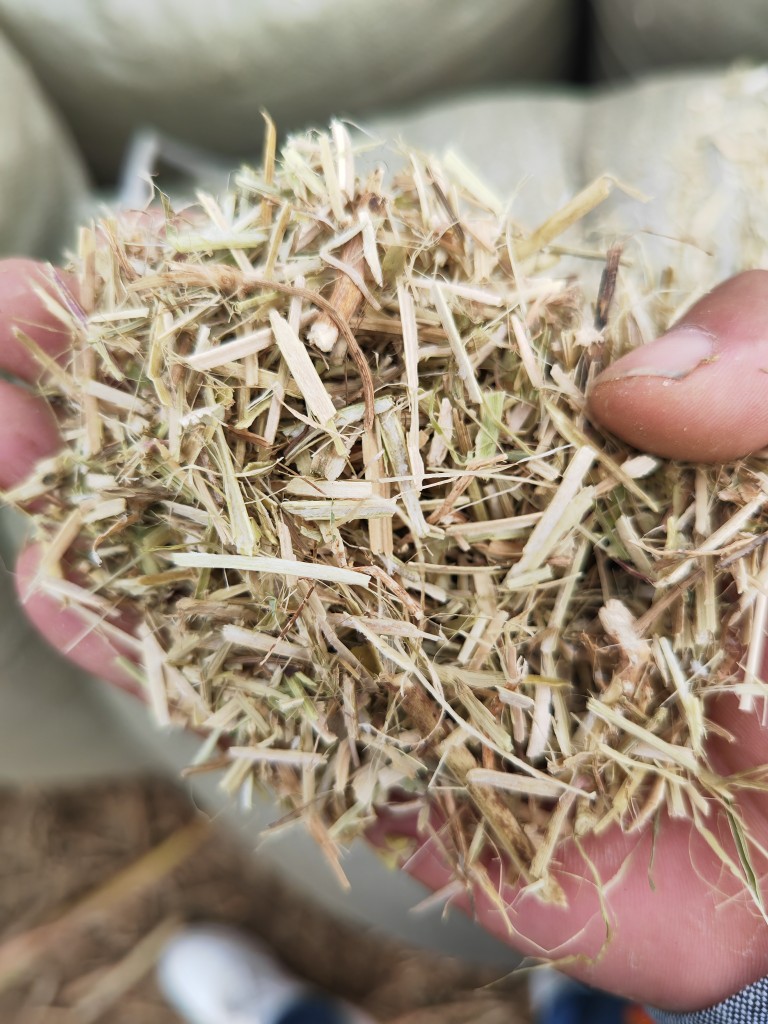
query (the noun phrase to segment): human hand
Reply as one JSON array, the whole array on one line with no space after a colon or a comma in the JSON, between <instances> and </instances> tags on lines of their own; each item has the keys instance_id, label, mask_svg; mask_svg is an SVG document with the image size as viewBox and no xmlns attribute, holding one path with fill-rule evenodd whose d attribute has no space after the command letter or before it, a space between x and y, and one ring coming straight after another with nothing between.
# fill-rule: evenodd
<instances>
[{"instance_id":1,"label":"human hand","mask_svg":"<svg viewBox=\"0 0 768 1024\"><path fill-rule=\"evenodd\" d=\"M0 435L0 490L8 490L23 482L38 461L54 455L62 445L55 417L46 402L34 394L32 387L40 377L40 367L14 334L19 329L29 336L49 355L59 359L69 348L71 340L40 297L40 290L52 292L54 288L51 272L42 265L26 259L0 260L0 373L16 378L16 382L0 379L0 399L4 428ZM131 650L119 638L127 637L125 620L120 613L104 620L105 629L95 628L93 623L87 623L74 611L62 606L60 600L35 585L40 552L33 544L21 551L15 567L17 589L27 616L49 643L80 667L125 689L136 693L136 681L121 666ZM75 286L63 273L59 281Z\"/></svg>"},{"instance_id":2,"label":"human hand","mask_svg":"<svg viewBox=\"0 0 768 1024\"><path fill-rule=\"evenodd\" d=\"M566 907L544 904L520 886L505 884L500 862L487 865L502 899L493 902L479 887L473 894L472 911L485 927L527 955L554 959L565 971L582 980L633 999L681 1012L711 1006L768 973L768 927L743 884L722 865L722 860L691 823L662 814L655 830L652 824L633 834L624 834L618 827L565 844L557 855L555 876L566 894ZM664 337L625 356L600 376L588 396L592 420L639 448L671 458L708 462L728 461L768 445L768 271L752 271L730 279L703 299ZM707 706L712 724L707 751L712 767L724 776L753 771L768 760L768 731L758 712L739 711L735 697L721 697ZM758 849L768 850L768 794L741 791L735 799L754 844L749 854L758 877L767 876L768 858ZM434 890L449 884L453 875L440 855L437 839L421 844L406 869ZM415 836L414 819L391 812L378 824L375 837ZM730 829L721 810L713 808L710 829L738 864Z\"/></svg>"},{"instance_id":3,"label":"human hand","mask_svg":"<svg viewBox=\"0 0 768 1024\"><path fill-rule=\"evenodd\" d=\"M768 932L751 899L698 832L681 820L663 820L657 833L622 834L618 829L562 847L557 875L568 900L567 908L544 906L532 895L502 883L502 865L492 865L506 904L504 913L481 892L476 893L475 913L486 926L529 954L568 960L567 969L580 978L631 997L681 1010L712 1004L768 972ZM754 272L732 279L697 306L683 321L683 329L630 355L607 371L591 391L590 406L593 419L637 446L671 457L721 462L768 444L768 301L766 272ZM0 266L0 368L31 383L38 369L12 333L17 324L54 357L65 352L68 342L33 289L50 283L41 268L27 261L8 261ZM36 552L29 548L18 558L17 575L27 614L51 643L84 668L121 685L131 685L116 659L125 653L111 636L83 626L81 618L35 587ZM7 426L0 439L0 488L12 487L22 481L35 462L54 453L60 443L55 421L46 404L21 387L0 381L0 398ZM734 699L723 698L710 706L710 716L733 740L713 734L708 749L714 768L724 774L743 772L764 762L765 732L756 716L738 711ZM410 871L434 888L447 883L451 876L433 844L425 844L409 864ZM768 848L768 797L754 793L739 797L741 813L757 842ZM379 828L406 832L411 826L389 815ZM732 846L727 824L721 820L714 829L724 846ZM756 850L752 852L759 874L767 867ZM711 337L695 338L693 325L703 328ZM604 906L594 880L600 877ZM606 913L612 934L606 935Z\"/></svg>"}]
</instances>

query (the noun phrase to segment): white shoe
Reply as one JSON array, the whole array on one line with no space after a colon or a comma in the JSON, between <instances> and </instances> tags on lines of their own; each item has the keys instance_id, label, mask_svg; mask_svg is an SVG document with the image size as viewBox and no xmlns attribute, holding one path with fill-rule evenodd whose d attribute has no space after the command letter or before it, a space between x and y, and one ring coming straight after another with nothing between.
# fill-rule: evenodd
<instances>
[{"instance_id":1,"label":"white shoe","mask_svg":"<svg viewBox=\"0 0 768 1024\"><path fill-rule=\"evenodd\" d=\"M188 927L172 938L161 955L157 968L159 985L165 997L178 1013L191 1024L372 1024L371 1019L344 1003L329 998L283 970L266 950L254 940L231 928L213 925Z\"/></svg>"}]
</instances>

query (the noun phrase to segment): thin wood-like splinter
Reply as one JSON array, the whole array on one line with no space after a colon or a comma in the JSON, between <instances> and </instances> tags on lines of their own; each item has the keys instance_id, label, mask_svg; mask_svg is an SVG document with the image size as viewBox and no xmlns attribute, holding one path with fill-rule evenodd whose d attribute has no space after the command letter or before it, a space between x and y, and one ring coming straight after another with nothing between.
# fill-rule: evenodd
<instances>
[{"instance_id":1,"label":"thin wood-like splinter","mask_svg":"<svg viewBox=\"0 0 768 1024\"><path fill-rule=\"evenodd\" d=\"M364 303L365 296L349 274L340 269L330 297L330 303L343 320L349 323ZM341 336L337 321L325 310L312 325L307 335L308 341L321 351L331 352ZM342 247L339 262L349 267L363 278L366 264L363 224L361 230ZM357 209L376 212L382 201L376 194L368 193L362 197Z\"/></svg>"}]
</instances>

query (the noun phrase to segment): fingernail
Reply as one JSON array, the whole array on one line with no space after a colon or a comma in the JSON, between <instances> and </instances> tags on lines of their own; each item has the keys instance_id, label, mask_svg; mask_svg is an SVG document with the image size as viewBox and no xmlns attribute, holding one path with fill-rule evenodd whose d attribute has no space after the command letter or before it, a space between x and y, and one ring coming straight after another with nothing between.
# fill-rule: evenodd
<instances>
[{"instance_id":1,"label":"fingernail","mask_svg":"<svg viewBox=\"0 0 768 1024\"><path fill-rule=\"evenodd\" d=\"M683 379L704 363L714 361L717 357L716 340L713 335L697 327L682 326L673 328L658 339L628 353L601 373L595 383L604 383L638 377L658 377L670 379Z\"/></svg>"}]
</instances>

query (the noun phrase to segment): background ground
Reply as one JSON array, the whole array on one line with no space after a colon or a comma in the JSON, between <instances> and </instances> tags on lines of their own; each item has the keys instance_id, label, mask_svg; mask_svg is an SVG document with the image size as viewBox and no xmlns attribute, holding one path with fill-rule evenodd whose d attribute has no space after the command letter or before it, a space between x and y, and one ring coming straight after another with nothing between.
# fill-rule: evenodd
<instances>
[{"instance_id":1,"label":"background ground","mask_svg":"<svg viewBox=\"0 0 768 1024\"><path fill-rule=\"evenodd\" d=\"M520 978L501 979L448 958L405 949L331 917L326 911L310 907L272 873L197 814L184 795L167 782L151 779L60 790L19 788L0 790L0 1019L6 1024L176 1024L178 1019L161 1001L152 977L156 955L170 933L182 919L234 922L266 940L280 959L315 984L362 1005L380 1021L407 1024L523 1024L530 1021Z\"/></svg>"}]
</instances>

